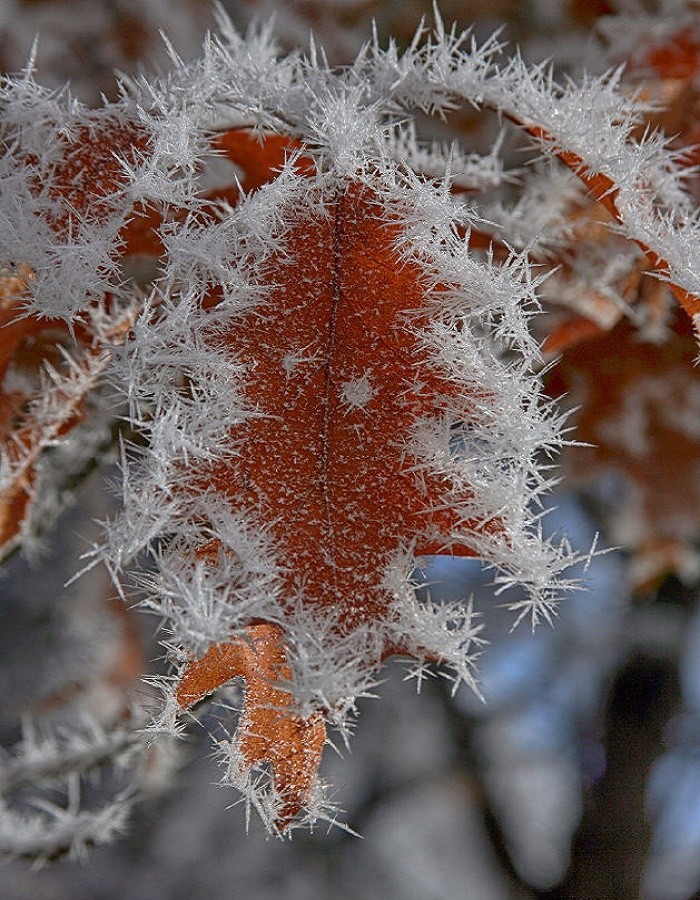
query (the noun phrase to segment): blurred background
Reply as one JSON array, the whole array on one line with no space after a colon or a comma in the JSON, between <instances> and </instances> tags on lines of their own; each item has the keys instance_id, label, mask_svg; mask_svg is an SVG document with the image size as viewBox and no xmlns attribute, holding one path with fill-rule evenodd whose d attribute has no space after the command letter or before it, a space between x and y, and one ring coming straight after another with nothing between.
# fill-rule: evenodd
<instances>
[{"instance_id":1,"label":"blurred background","mask_svg":"<svg viewBox=\"0 0 700 900\"><path fill-rule=\"evenodd\" d=\"M593 230L589 213L580 204L568 225L585 220L586 259L565 259L543 296L545 314L535 323L554 363L545 376L548 393L572 410L573 436L596 446L566 448L561 461L562 484L550 497L544 529L567 537L579 551L606 550L578 568L581 589L564 598L555 625L511 630L512 616L495 600L490 575L472 560L434 559L417 577L436 598L474 597L488 643L480 663L483 702L463 687L454 695L440 673L417 688L398 661L387 666L377 700L363 700L350 750L327 751L322 771L352 833L327 826L280 841L269 838L217 782L211 737L230 720L235 687L211 705L168 759L154 762L148 798L135 808L127 835L79 860L63 859L39 868L24 860L6 864L0 877L2 900L248 898L432 900L514 900L540 898L683 900L700 895L700 609L699 605L700 391L692 329L649 278L633 278L623 250ZM38 716L62 722L88 711L106 723L118 716L128 692L141 690L139 677L161 671L154 621L126 609L98 569L62 590L98 531L94 522L114 512L110 466L71 488L73 503L28 555L13 554L0 573L0 739L10 749ZM558 75L601 72L624 61L631 90L644 90L661 104L652 123L685 147L700 143L700 9L691 2L647 3L443 0L440 13L483 39L496 31L530 61L552 60ZM182 58L197 56L206 29L214 26L212 6L200 0L5 0L0 5L0 67L13 72L25 67L36 35L37 80L58 87L70 79L72 92L90 105L116 94L115 70L131 74L167 66L161 28ZM376 21L380 36L406 43L432 6L419 0L227 0L221 5L241 29L272 14L282 48L307 47L311 30L336 65L352 60ZM454 135L469 149L488 150L499 124L468 111L446 124L438 138ZM603 288L581 272L596 254L622 268ZM506 137L504 156L522 168L523 148ZM109 772L83 789L103 795L114 789Z\"/></svg>"}]
</instances>

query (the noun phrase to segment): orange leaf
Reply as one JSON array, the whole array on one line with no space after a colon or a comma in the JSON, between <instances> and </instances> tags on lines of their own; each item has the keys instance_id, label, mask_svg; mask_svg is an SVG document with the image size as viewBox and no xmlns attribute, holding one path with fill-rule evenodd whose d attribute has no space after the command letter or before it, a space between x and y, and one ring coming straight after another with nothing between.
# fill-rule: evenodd
<instances>
[{"instance_id":1,"label":"orange leaf","mask_svg":"<svg viewBox=\"0 0 700 900\"><path fill-rule=\"evenodd\" d=\"M242 449L233 460L215 465L207 478L236 504L252 508L270 529L288 570L287 585L290 598L302 592L307 604L340 608L346 629L387 615L390 594L366 575L384 570L393 553L415 541L416 553L455 552L473 556L470 547L449 545L448 535L456 528L468 528L444 502L447 486L435 475L422 472L419 480L403 456L410 422L438 412L457 388L426 362L415 331L427 322L422 272L416 263L402 261L394 246L401 228L387 221L385 212L370 189L351 183L330 200L328 213L301 212L285 238L285 254L275 259L266 273L273 288L262 319L255 313L228 335L227 344L249 373L245 392L261 415L249 420L235 436Z\"/></svg>"},{"instance_id":2,"label":"orange leaf","mask_svg":"<svg viewBox=\"0 0 700 900\"><path fill-rule=\"evenodd\" d=\"M653 67L662 77L667 78L687 80L694 77L700 68L700 41L688 28L676 33L670 37L662 44L655 46L647 52L644 62Z\"/></svg>"},{"instance_id":3,"label":"orange leaf","mask_svg":"<svg viewBox=\"0 0 700 900\"><path fill-rule=\"evenodd\" d=\"M94 125L80 125L63 143L61 156L50 172L49 196L61 202L60 212L50 222L58 234L67 235L72 215L89 215L102 219L112 215L114 197L119 194L126 180L120 157L127 158L147 148L145 133L135 124L109 121ZM66 433L82 419L79 403L56 431L55 422L46 429L26 415L28 403L38 400L25 392L3 391L0 395L0 437L16 471L13 477L0 489L0 550L11 547L29 514L36 490L35 469L39 453L46 443ZM11 367L19 367L36 380L47 362L60 370L63 363L59 349L63 342L74 343L64 322L25 314L24 306L30 294L35 272L22 262L15 268L0 268L0 382ZM212 145L245 169L244 190L251 190L274 178L289 153L299 149L299 143L272 134L259 143L250 131L241 129L223 133L213 138ZM163 218L151 205L136 204L121 230L122 245L117 252L121 258L138 254L160 257L164 249L157 231ZM92 338L79 323L73 323L73 338L88 346ZM237 199L237 189L232 187L226 191L212 192L211 199ZM310 160L302 158L299 171L309 171ZM41 191L42 185L37 178L36 188Z\"/></svg>"},{"instance_id":4,"label":"orange leaf","mask_svg":"<svg viewBox=\"0 0 700 900\"><path fill-rule=\"evenodd\" d=\"M148 146L146 136L141 128L134 123L123 123L112 120L104 120L97 124L85 124L73 129L70 136L63 144L60 158L53 168L49 189L50 196L65 201L64 213L55 224L58 230L65 227L71 211L103 219L110 216L113 212L112 197L120 192L127 180L120 158L129 159L136 152L144 152Z\"/></svg>"},{"instance_id":5,"label":"orange leaf","mask_svg":"<svg viewBox=\"0 0 700 900\"><path fill-rule=\"evenodd\" d=\"M591 171L577 154L569 150L557 149L556 154L560 160L574 172L588 188L592 197L608 211L615 221L622 223L623 221L617 207L617 197L619 192L613 180L605 174ZM700 314L700 297L696 296L680 286L669 280L669 287L681 306L691 319ZM668 262L655 251L640 240L634 241L646 255L653 270L664 276L669 276L670 268ZM544 142L551 143L551 138L546 131L539 126L523 125L525 131Z\"/></svg>"},{"instance_id":6,"label":"orange leaf","mask_svg":"<svg viewBox=\"0 0 700 900\"><path fill-rule=\"evenodd\" d=\"M569 406L581 408L571 417L577 440L592 445L567 448L564 460L569 475L580 482L588 482L606 472L615 471L623 476L626 488L624 499L616 502L612 512L613 540L620 540L641 556L664 548L663 560L682 559L681 548L690 546L700 535L697 511L700 500L700 445L697 422L697 378L693 366L697 349L688 320L680 316L663 344L645 342L630 324L624 320L608 333L600 331L565 351L562 359L549 375L545 386L554 397L566 395Z\"/></svg>"},{"instance_id":7,"label":"orange leaf","mask_svg":"<svg viewBox=\"0 0 700 900\"><path fill-rule=\"evenodd\" d=\"M15 268L7 267L0 268L0 382L3 386L0 392L0 440L11 455L16 452L17 443L7 443L20 429L24 419L24 408L29 398L25 391L5 387L8 371L13 367L21 367L25 382L28 375L36 376L42 364L54 355L56 332L65 333L64 323L43 320L36 316L22 316L24 304L34 277L33 270L24 263L19 263ZM15 539L28 515L35 490L35 472L29 469L0 489L0 553ZM48 341L41 340L47 333L52 336Z\"/></svg>"},{"instance_id":8,"label":"orange leaf","mask_svg":"<svg viewBox=\"0 0 700 900\"><path fill-rule=\"evenodd\" d=\"M236 733L236 747L243 764L241 775L266 762L270 764L275 789L282 802L277 815L277 825L282 831L308 802L326 737L323 715L314 712L306 718L294 714L294 696L278 685L292 676L286 659L282 628L269 624L248 626L245 637L233 642L212 646L204 656L188 665L177 688L176 699L182 708L189 708L233 678L242 677L245 681L245 702Z\"/></svg>"},{"instance_id":9,"label":"orange leaf","mask_svg":"<svg viewBox=\"0 0 700 900\"><path fill-rule=\"evenodd\" d=\"M241 171L240 183L244 192L248 193L273 180L289 158L298 153L295 169L300 175L309 175L315 173L315 164L311 158L302 154L303 145L293 138L272 133L256 136L250 129L232 129L215 135L211 142L212 148L238 167ZM224 196L232 202L238 199L237 190L233 187L224 192L215 192L217 198Z\"/></svg>"},{"instance_id":10,"label":"orange leaf","mask_svg":"<svg viewBox=\"0 0 700 900\"><path fill-rule=\"evenodd\" d=\"M0 450L3 464L0 485L0 555L6 553L15 545L30 514L37 489L37 467L42 451L54 445L82 421L87 393L94 388L105 366L108 352L98 344L90 346L89 331L81 321L75 321L71 335L65 322L25 314L24 307L34 273L26 264L21 263L14 269L0 268ZM103 335L116 342L122 340L130 324L129 318L115 321L112 331ZM67 362L61 350L70 352L73 362ZM48 378L49 366L53 375Z\"/></svg>"},{"instance_id":11,"label":"orange leaf","mask_svg":"<svg viewBox=\"0 0 700 900\"><path fill-rule=\"evenodd\" d=\"M194 490L222 494L234 509L246 509L272 538L284 581L283 604L291 613L297 604L328 613L339 636L372 625L389 636L395 598L382 576L403 552L476 555L468 536L502 531L501 521L461 517L450 479L416 465L409 449L416 421L440 422L441 413L465 422L474 415L473 404L489 395L450 380L420 341L431 315L424 273L419 263L402 258L396 246L403 230L370 187L350 181L291 212L282 250L266 262L263 275L271 286L263 307L241 316L228 331L208 336L213 345L230 352L247 374L243 391L255 413L231 432L237 451L207 465L204 474L187 476ZM256 653L241 641L216 645L187 669L177 691L178 703L187 707L236 674L247 679L246 711L238 741L245 766L271 758L278 789L288 798L276 823L281 828L303 806L321 756L322 716L301 719L291 711L292 694L280 697L273 682L290 676L284 661L284 634L278 625L252 623L247 630ZM386 636L384 645L361 662L375 669L388 654L406 651ZM197 559L214 567L223 548L215 538L196 549ZM265 682L283 716L258 712ZM435 650L411 647L409 653L435 659ZM461 501L469 499L468 487L459 486ZM258 645L256 635L268 635L268 642Z\"/></svg>"}]
</instances>

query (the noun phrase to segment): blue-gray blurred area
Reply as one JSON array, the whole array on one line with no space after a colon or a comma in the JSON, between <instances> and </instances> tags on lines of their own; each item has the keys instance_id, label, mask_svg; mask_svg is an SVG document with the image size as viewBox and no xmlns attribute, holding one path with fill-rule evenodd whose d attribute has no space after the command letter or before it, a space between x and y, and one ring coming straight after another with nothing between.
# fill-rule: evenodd
<instances>
[{"instance_id":1,"label":"blue-gray blurred area","mask_svg":"<svg viewBox=\"0 0 700 900\"><path fill-rule=\"evenodd\" d=\"M513 898L633 898L684 900L700 889L700 653L700 621L689 589L670 581L643 603L628 598L625 556L615 550L593 556L578 572L582 587L563 599L555 624L511 629L513 617L490 585L492 576L473 561L434 558L422 574L433 599L473 596L488 643L479 662L482 700L462 686L455 696L439 673L422 683L420 695L400 659L388 664L378 698L363 701L350 749L327 750L323 769L346 824L361 837L327 825L284 841L266 837L253 816L248 829L237 797L219 786L208 733L229 711L222 705L189 729L173 784L136 808L128 834L113 845L94 849L84 861L61 860L37 870L22 862L3 868L0 897L25 900L220 898L319 900L334 897L397 900L509 900ZM101 612L87 609L84 590L58 598L52 578L62 564L60 552L43 556L35 567L14 559L3 582L2 729L7 742L16 737L17 716L47 690L47 673L54 671L55 688L95 662ZM545 527L565 534L583 554L594 544L595 526L575 495L555 494ZM82 517L74 510L57 531L71 546L75 529L87 536L94 501ZM109 791L109 778L92 790Z\"/></svg>"}]
</instances>

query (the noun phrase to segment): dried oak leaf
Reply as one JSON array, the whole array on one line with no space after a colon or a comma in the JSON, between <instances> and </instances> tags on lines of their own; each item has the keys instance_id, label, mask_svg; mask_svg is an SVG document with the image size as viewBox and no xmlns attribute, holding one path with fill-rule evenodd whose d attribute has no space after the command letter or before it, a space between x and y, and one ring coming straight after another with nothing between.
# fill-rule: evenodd
<instances>
[{"instance_id":1,"label":"dried oak leaf","mask_svg":"<svg viewBox=\"0 0 700 900\"><path fill-rule=\"evenodd\" d=\"M668 572L695 577L698 564L690 548L700 535L697 516L700 476L699 385L694 365L695 354L689 321L675 321L667 328L669 289L694 321L700 311L700 300L677 286L648 276L656 271L667 274L668 266L658 255L640 243L644 256L616 286L619 298L634 311L639 330L628 321L619 321L624 307L620 304L617 324L597 311L586 296L574 298L574 314L563 318L547 336L543 349L551 355L563 352L563 358L548 378L547 389L555 396L567 394L569 404L580 409L572 419L578 439L593 446L569 448L563 457L571 475L584 483L614 470L625 482L624 500L611 505L613 536L633 550L633 579L639 591L651 588ZM697 161L698 109L697 73L700 62L700 44L696 27L680 30L658 42L640 46L628 63L627 74L634 82L643 79L639 92L643 99L654 101L658 108L639 128L639 138L646 128L657 128L676 138L671 145L677 152L689 148L680 161L691 168ZM619 222L614 184L601 175L591 178L573 153L559 155L589 186L592 196ZM697 198L697 173L690 171L688 185ZM614 240L603 235L595 242ZM549 287L557 288L557 275Z\"/></svg>"},{"instance_id":2,"label":"dried oak leaf","mask_svg":"<svg viewBox=\"0 0 700 900\"><path fill-rule=\"evenodd\" d=\"M562 461L569 476L580 483L589 483L607 473L617 473L623 480L623 495L609 504L613 539L626 545L634 553L634 575L639 589L645 589L669 572L690 573L692 562L689 550L700 537L698 511L700 493L700 384L694 364L697 348L688 319L679 315L662 343L646 341L628 321L623 321L610 331L587 336L564 351L563 357L547 376L546 387L551 396L566 397L567 405L577 410L571 418L577 440L591 445L567 447Z\"/></svg>"},{"instance_id":3,"label":"dried oak leaf","mask_svg":"<svg viewBox=\"0 0 700 900\"><path fill-rule=\"evenodd\" d=\"M552 355L609 330L634 305L634 322L658 336L662 332L668 311L670 295L674 294L691 318L700 313L700 300L682 289L653 277L655 271L667 274L668 266L656 253L639 243L643 258L610 226L620 222L617 206L617 193L612 182L601 175L591 178L574 153L559 153L561 160L578 174L591 191L585 203L578 203L568 212L567 221L571 228L571 240L559 267L543 286L543 298L560 310L569 306L570 314L561 315L546 337L544 351ZM649 34L647 44L642 43L626 63L626 76L636 95L653 106L633 132L635 139L642 140L646 132L660 130L669 136L669 146L678 153L679 163L689 169L685 187L698 200L700 185L695 167L699 159L700 117L700 96L697 76L700 65L700 39L697 29L688 27L667 36L660 42ZM570 278L570 260L585 259L587 268L594 273L609 261L614 261L616 272L612 297L602 294L579 278Z\"/></svg>"},{"instance_id":4,"label":"dried oak leaf","mask_svg":"<svg viewBox=\"0 0 700 900\"><path fill-rule=\"evenodd\" d=\"M6 465L0 484L0 554L8 553L20 539L37 493L37 465L42 451L67 435L83 419L83 401L88 391L94 388L105 361L94 367L100 352L98 335L77 318L70 327L63 321L26 313L26 307L36 275L30 266L22 262L0 268L0 446ZM102 222L113 214L126 180L122 162L148 146L145 134L135 123L106 121L75 126L61 142L58 159L47 168L38 159L34 188L38 195L45 187L54 207L48 218L59 241L68 238L75 218L87 216ZM243 171L242 187L247 192L274 178L289 154L299 150L298 143L273 135L258 140L249 130L239 129L216 135L212 141L213 151L224 154ZM123 214L124 222L113 254L121 261L136 257L158 257L164 252L158 231L163 216L151 205L138 204ZM93 371L94 381L88 377L79 399L72 389L65 392L54 376L52 388L40 382L48 364L56 377L65 376L67 386L72 376L64 356L67 351L87 374ZM209 193L210 200L238 200L238 187ZM53 412L43 419L35 414L42 403ZM309 167L302 157L300 171ZM64 410L59 409L62 396L66 403ZM119 341L124 333L111 336Z\"/></svg>"},{"instance_id":5,"label":"dried oak leaf","mask_svg":"<svg viewBox=\"0 0 700 900\"><path fill-rule=\"evenodd\" d=\"M642 82L639 92L641 99L651 102L656 108L649 116L644 125L664 132L669 138L669 146L678 153L680 163L688 168L687 185L696 202L700 201L700 179L697 169L700 157L700 31L697 15L693 23L667 36L661 41L650 36L648 47L641 46L628 62L627 77L635 80L641 78Z\"/></svg>"},{"instance_id":6,"label":"dried oak leaf","mask_svg":"<svg viewBox=\"0 0 700 900\"><path fill-rule=\"evenodd\" d=\"M54 410L40 421L34 415L43 399L46 409L53 408L52 398L45 394L57 391L56 379L51 388L40 380L48 365L55 374L63 368L62 348L71 341L64 322L26 314L24 307L34 279L34 272L25 262L0 268L0 456L2 463L0 470L0 554L4 554L14 547L27 520L36 494L36 466L40 451L68 431L80 418L79 408L69 401L63 411Z\"/></svg>"},{"instance_id":7,"label":"dried oak leaf","mask_svg":"<svg viewBox=\"0 0 700 900\"><path fill-rule=\"evenodd\" d=\"M187 670L178 685L176 699L183 708L189 708L234 677L244 678L246 696L244 709L238 725L236 740L240 759L238 777L246 778L246 772L262 761L268 761L271 766L275 791L282 801L277 813L277 827L284 828L300 812L313 786L313 779L320 762L326 734L323 716L317 712L305 718L295 714L293 695L277 685L291 678L291 671L287 662L282 628L271 624L257 624L247 628L245 639L212 646L207 653Z\"/></svg>"},{"instance_id":8,"label":"dried oak leaf","mask_svg":"<svg viewBox=\"0 0 700 900\"><path fill-rule=\"evenodd\" d=\"M0 555L15 547L28 523L38 488L37 468L42 451L58 442L83 420L85 398L96 386L106 363L104 339L121 341L129 324L120 314L98 335L90 323L91 314L97 312L97 303L70 323L26 312L36 274L29 264L21 262L0 268L0 450L3 466L0 476ZM75 218L89 217L100 222L109 218L118 204L129 206L124 198L120 199L126 179L120 159L145 148L145 137L137 125L108 121L97 124L84 124L74 128L61 140L56 161L49 163L34 159L35 175L30 184L38 196L45 192L50 203L46 218L59 241L70 240ZM162 250L155 228L159 220L152 211L143 207L126 214L114 253L121 258L135 254L158 255ZM99 317L108 312L108 297Z\"/></svg>"},{"instance_id":9,"label":"dried oak leaf","mask_svg":"<svg viewBox=\"0 0 700 900\"><path fill-rule=\"evenodd\" d=\"M70 356L60 356L61 338L68 338L58 322L53 330L43 322L29 318L23 335L13 356L0 359L0 366L4 371L4 383L0 400L5 418L1 425L4 433L0 449L0 555L6 554L17 546L27 528L40 485L39 464L43 452L59 443L84 419L87 399L97 387L107 366L110 351L96 343L89 346L72 345ZM22 371L25 379L36 381L39 386L33 394L7 388L8 375ZM112 340L117 343L122 338L132 323L128 318L114 320ZM60 357L60 366L54 366L55 356Z\"/></svg>"},{"instance_id":10,"label":"dried oak leaf","mask_svg":"<svg viewBox=\"0 0 700 900\"><path fill-rule=\"evenodd\" d=\"M471 553L470 548L453 546L447 539L453 531L486 524L462 522L453 510L433 502L447 490L440 478L423 472L419 480L404 459L407 423L437 412L448 397L456 400L457 386L428 364L417 333L427 323L422 272L417 264L401 260L395 246L401 226L386 222L386 211L369 189L352 183L330 203L327 214L317 217L306 209L286 234L285 251L267 270L273 289L261 321L242 322L226 341L248 373L245 392L261 415L248 420L235 436L244 448L233 461L213 467L209 478L219 492L255 512L271 530L289 568L289 594L303 590L306 603L343 608L342 621L347 628L387 614L389 595L368 581L366 573L384 570L387 558L402 543L416 539L415 555L444 551Z\"/></svg>"},{"instance_id":11,"label":"dried oak leaf","mask_svg":"<svg viewBox=\"0 0 700 900\"><path fill-rule=\"evenodd\" d=\"M332 610L338 632L344 635L371 623L388 623L392 616L392 592L380 577L398 553L410 547L415 555L444 553L478 555L465 536L498 532L502 525L496 517L464 519L449 479L414 466L407 448L411 424L446 411L468 422L479 391L465 397L464 387L449 379L427 355L419 334L429 320L424 273L416 261L402 259L396 245L402 230L370 186L351 181L302 205L285 229L284 249L266 264L266 280L272 286L263 308L244 316L218 341L246 371L244 392L254 414L235 429L236 455L212 464L197 488L229 498L232 509L246 508L272 538L283 567L284 591L290 612L299 601L309 608ZM306 806L319 760L323 719L315 714L305 720L293 712L292 696L278 685L273 704L250 680L236 746L247 768L270 764L283 805L275 824L283 830L294 813ZM277 680L285 681L285 635L280 627L263 623L250 626L247 637L215 647L186 667L176 698L186 708L231 678L278 669ZM420 653L388 642L379 653L381 659L395 652ZM199 551L213 561L222 548L215 539ZM468 502L468 490L461 486L461 501Z\"/></svg>"},{"instance_id":12,"label":"dried oak leaf","mask_svg":"<svg viewBox=\"0 0 700 900\"><path fill-rule=\"evenodd\" d=\"M271 133L257 134L248 128L238 128L216 133L210 142L214 153L225 158L240 170L240 186L244 193L252 192L275 178L288 160L292 157L296 158L295 171L303 175L312 175L315 171L314 161L302 152L303 146L300 142L288 136ZM211 191L207 196L215 200L225 199L235 203L239 198L239 187L231 186Z\"/></svg>"}]
</instances>

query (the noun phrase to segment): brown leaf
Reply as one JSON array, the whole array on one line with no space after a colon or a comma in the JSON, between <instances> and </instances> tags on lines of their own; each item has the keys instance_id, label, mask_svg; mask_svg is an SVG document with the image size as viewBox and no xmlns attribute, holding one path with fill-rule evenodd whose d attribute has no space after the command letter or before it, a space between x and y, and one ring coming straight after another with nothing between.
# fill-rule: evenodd
<instances>
[{"instance_id":1,"label":"brown leaf","mask_svg":"<svg viewBox=\"0 0 700 900\"><path fill-rule=\"evenodd\" d=\"M315 213L310 206L300 212L285 238L285 250L266 270L272 289L262 318L256 311L227 335L226 344L248 372L244 391L260 415L249 420L235 436L241 448L234 461L216 464L208 476L216 488L236 504L251 508L271 531L286 566L289 597L301 593L308 604L340 608L346 628L386 615L390 596L367 574L381 572L398 549L415 541L416 553L452 552L473 555L470 547L453 545L448 536L456 528L467 529L445 502L448 486L438 477L424 472L418 479L405 455L409 424L421 416L436 415L458 389L426 360L416 333L427 321L423 273L416 263L402 261L394 245L399 233L370 189L350 182L333 197L318 198L327 205L327 213Z\"/></svg>"},{"instance_id":2,"label":"brown leaf","mask_svg":"<svg viewBox=\"0 0 700 900\"><path fill-rule=\"evenodd\" d=\"M244 637L232 642L213 645L204 656L188 665L178 685L176 698L181 707L188 709L231 679L242 677L245 682L245 701L235 736L236 748L241 760L241 775L265 763L270 764L275 789L282 802L277 815L277 826L283 831L308 802L326 737L322 713L313 713L305 718L294 713L294 696L278 684L290 680L291 672L286 659L283 630L269 623L249 626Z\"/></svg>"},{"instance_id":3,"label":"brown leaf","mask_svg":"<svg viewBox=\"0 0 700 900\"><path fill-rule=\"evenodd\" d=\"M694 363L697 349L688 321L680 316L662 344L645 341L626 320L609 332L599 332L565 351L562 359L548 376L546 386L552 396L565 396L568 407L580 408L571 419L576 440L592 444L588 447L568 447L564 456L565 469L575 482L587 483L609 471L621 475L627 488L623 499L616 502L612 511L613 540L621 540L640 557L639 567L648 582L658 566L677 567L687 555L682 552L700 538L700 429L698 425L698 401L700 385Z\"/></svg>"}]
</instances>

